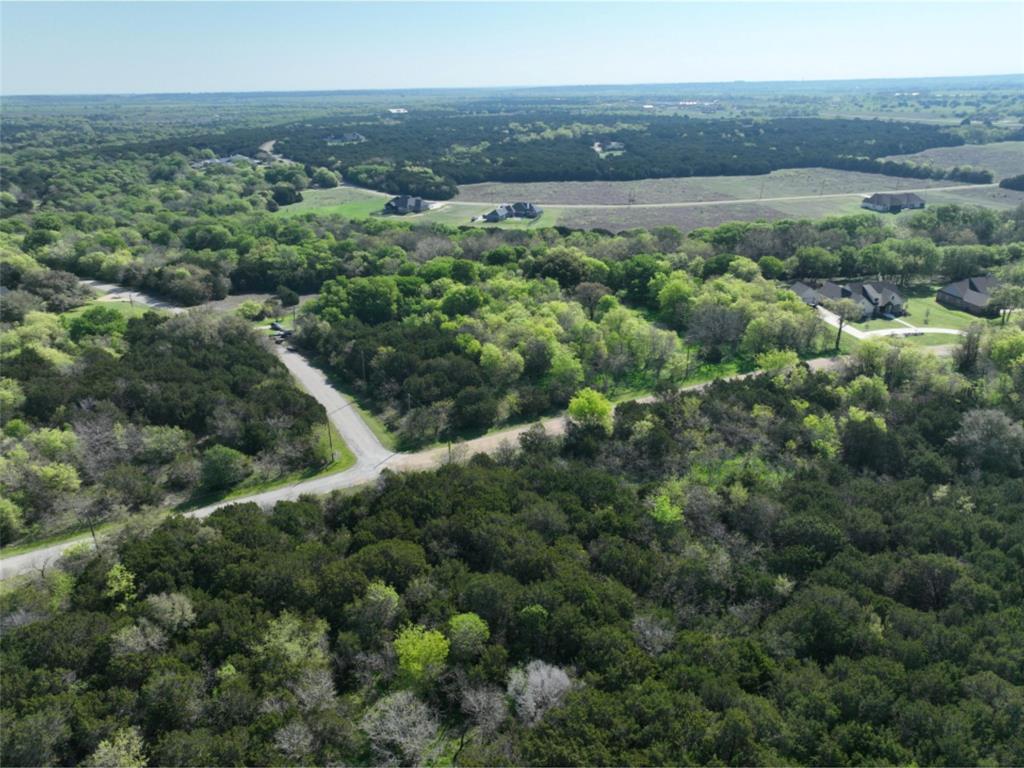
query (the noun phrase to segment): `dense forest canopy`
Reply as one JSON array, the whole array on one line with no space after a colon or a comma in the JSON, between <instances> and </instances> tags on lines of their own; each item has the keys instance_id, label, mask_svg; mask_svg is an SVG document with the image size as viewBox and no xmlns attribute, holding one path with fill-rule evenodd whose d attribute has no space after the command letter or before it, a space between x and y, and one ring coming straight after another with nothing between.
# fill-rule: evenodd
<instances>
[{"instance_id":1,"label":"dense forest canopy","mask_svg":"<svg viewBox=\"0 0 1024 768\"><path fill-rule=\"evenodd\" d=\"M0 762L6 765L587 764L1016 765L1024 759L1024 327L1024 211L936 204L902 219L874 214L621 232L460 227L278 211L310 189L352 181L440 196L474 173L616 174L749 173L786 165L856 162L911 176L921 168L875 162L888 154L1008 134L990 118L1014 114L1020 99L1000 80L966 95L946 81L908 101L852 87L834 99L810 83L787 114L778 95L738 84L721 113L663 114L673 90L569 89L556 107L550 94L430 93L201 97L16 101L0 163L0 541L31 544L72 527L114 521L97 551L80 547L0 590ZM449 447L447 465L431 473L383 473L374 484L262 508L239 502L198 521L167 507L323 469L325 408L297 386L257 323L287 322L290 343L344 388L402 451L565 413L564 435L528 429L517 443L473 458ZM792 281L875 279L931 301L939 283L992 273L994 315L942 337L943 347L844 339L788 288ZM822 118L826 105L950 113L969 125ZM98 300L83 279L118 283L196 309L176 314ZM623 145L601 157L593 142Z\"/></svg>"},{"instance_id":2,"label":"dense forest canopy","mask_svg":"<svg viewBox=\"0 0 1024 768\"><path fill-rule=\"evenodd\" d=\"M1007 368L989 351L968 380L926 352L882 346L864 347L838 376L800 368L617 410L612 433L580 421L562 441L529 433L521 451L424 474L393 476L359 494L278 504L269 516L252 506L226 507L205 522L173 518L149 534L128 536L97 558L81 556L7 599L2 649L5 684L3 751L13 765L149 759L153 765L381 763L534 764L1018 764L1024 756L1024 669L1020 664L1024 430L1021 426L1021 368Z\"/></svg>"},{"instance_id":3,"label":"dense forest canopy","mask_svg":"<svg viewBox=\"0 0 1024 768\"><path fill-rule=\"evenodd\" d=\"M190 147L209 148L222 155L234 153L254 154L267 137L276 138L275 152L310 167L328 167L359 183L386 191L446 199L456 195L455 185L485 181L583 181L766 173L781 168L824 167L913 175L895 162L884 166L876 160L891 154L913 153L933 147L961 145L965 139L939 126L876 120L825 120L809 118L750 120L588 113L578 115L540 109L519 112L502 109L496 113L454 112L433 109L393 115L368 114L343 120L324 118L281 126L154 142L131 147L132 151L186 152ZM609 154L595 151L594 142L617 142L624 149Z\"/></svg>"}]
</instances>

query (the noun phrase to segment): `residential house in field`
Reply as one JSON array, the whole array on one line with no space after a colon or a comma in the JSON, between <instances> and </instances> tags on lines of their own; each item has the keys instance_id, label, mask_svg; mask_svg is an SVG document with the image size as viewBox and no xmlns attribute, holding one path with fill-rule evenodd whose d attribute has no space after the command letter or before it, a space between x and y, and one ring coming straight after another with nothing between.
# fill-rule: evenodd
<instances>
[{"instance_id":1,"label":"residential house in field","mask_svg":"<svg viewBox=\"0 0 1024 768\"><path fill-rule=\"evenodd\" d=\"M407 195L400 195L393 198L385 204L384 212L397 215L405 215L411 213L418 213L429 210L430 206L429 202L420 197L415 197Z\"/></svg>"},{"instance_id":2,"label":"residential house in field","mask_svg":"<svg viewBox=\"0 0 1024 768\"><path fill-rule=\"evenodd\" d=\"M523 202L518 202L511 204L501 204L491 211L481 217L483 221L494 223L506 220L512 218L519 218L536 219L542 215L543 209L533 203Z\"/></svg>"},{"instance_id":3,"label":"residential house in field","mask_svg":"<svg viewBox=\"0 0 1024 768\"><path fill-rule=\"evenodd\" d=\"M844 285L828 281L816 286L797 281L790 285L790 289L794 291L804 302L813 307L817 307L827 301L837 301L843 299L850 299L862 307L862 320L886 315L895 316L906 314L906 300L898 291L897 287L890 283L880 281L848 283Z\"/></svg>"},{"instance_id":4,"label":"residential house in field","mask_svg":"<svg viewBox=\"0 0 1024 768\"><path fill-rule=\"evenodd\" d=\"M505 204L501 204L491 211L485 214L481 218L485 221L491 223L501 222L512 217L513 215L513 210L511 205Z\"/></svg>"},{"instance_id":5,"label":"residential house in field","mask_svg":"<svg viewBox=\"0 0 1024 768\"><path fill-rule=\"evenodd\" d=\"M923 209L925 205L924 199L913 193L900 193L875 193L862 201L861 207L881 213L897 213L905 209Z\"/></svg>"},{"instance_id":6,"label":"residential house in field","mask_svg":"<svg viewBox=\"0 0 1024 768\"><path fill-rule=\"evenodd\" d=\"M533 219L540 217L544 210L532 203L526 202L517 202L512 204L513 214L514 217Z\"/></svg>"},{"instance_id":7,"label":"residential house in field","mask_svg":"<svg viewBox=\"0 0 1024 768\"><path fill-rule=\"evenodd\" d=\"M990 307L991 295L995 288L999 287L1000 281L995 276L982 276L959 280L942 287L936 294L936 300L941 304L949 308L968 312L978 316L993 316L997 313L995 309Z\"/></svg>"}]
</instances>

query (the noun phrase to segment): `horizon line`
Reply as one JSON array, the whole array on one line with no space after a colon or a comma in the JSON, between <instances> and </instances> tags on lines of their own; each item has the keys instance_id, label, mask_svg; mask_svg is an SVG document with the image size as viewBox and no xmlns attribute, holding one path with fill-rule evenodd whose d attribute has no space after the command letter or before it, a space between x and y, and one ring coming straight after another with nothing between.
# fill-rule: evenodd
<instances>
[{"instance_id":1,"label":"horizon line","mask_svg":"<svg viewBox=\"0 0 1024 768\"><path fill-rule=\"evenodd\" d=\"M745 79L728 80L600 83L574 83L490 86L486 85L462 86L432 86L365 88L270 90L227 90L191 91L183 90L159 91L28 93L0 93L0 99L23 99L125 97L133 98L163 96L275 95L355 95L449 91L507 91L550 90L574 88L639 88L644 87L758 85L784 84L788 85L842 83L877 83L907 81L1024 78L1024 71L1020 72L977 74L875 77L861 78L838 78L795 80L769 79L765 80Z\"/></svg>"}]
</instances>

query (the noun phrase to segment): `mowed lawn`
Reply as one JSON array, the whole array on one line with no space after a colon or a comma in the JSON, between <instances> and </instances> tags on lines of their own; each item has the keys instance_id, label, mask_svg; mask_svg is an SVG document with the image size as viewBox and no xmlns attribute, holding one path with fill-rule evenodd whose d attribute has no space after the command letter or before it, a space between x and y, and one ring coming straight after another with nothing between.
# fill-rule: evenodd
<instances>
[{"instance_id":1,"label":"mowed lawn","mask_svg":"<svg viewBox=\"0 0 1024 768\"><path fill-rule=\"evenodd\" d=\"M282 216L295 216L311 213L326 215L339 215L347 218L362 219L379 216L383 217L384 205L392 196L354 187L341 186L331 189L312 189L303 191L303 201L281 208L276 214ZM413 223L437 223L453 226L467 226L473 224L472 219L489 211L494 206L486 205L473 205L445 202L440 207L421 213L386 218ZM552 226L559 220L560 210L545 208L544 214L537 220L525 220L517 219L496 224L475 223L480 226L520 229L530 229Z\"/></svg>"},{"instance_id":2,"label":"mowed lawn","mask_svg":"<svg viewBox=\"0 0 1024 768\"><path fill-rule=\"evenodd\" d=\"M381 212L388 197L380 194L352 187L338 187L331 189L311 189L302 191L303 201L280 208L278 214L282 216L293 216L307 213L328 214L336 214L350 218L365 218Z\"/></svg>"},{"instance_id":3,"label":"mowed lawn","mask_svg":"<svg viewBox=\"0 0 1024 768\"><path fill-rule=\"evenodd\" d=\"M907 314L900 317L902 321L926 331L930 328L964 330L974 323L997 324L999 320L990 318L979 318L968 313L950 309L938 303L935 297L939 285L915 286L906 289L907 301ZM859 330L868 331L895 328L907 328L904 324L893 320L876 319L861 323L850 324ZM937 339L942 335L934 334ZM947 336L947 341L952 337Z\"/></svg>"},{"instance_id":4,"label":"mowed lawn","mask_svg":"<svg viewBox=\"0 0 1024 768\"><path fill-rule=\"evenodd\" d=\"M129 319L142 316L148 312L153 311L159 312L163 310L154 309L140 304L133 304L129 301L111 300L106 300L102 298L95 298L83 305L62 313L62 317L71 318L80 315L90 308L97 306L102 306L111 308L116 310Z\"/></svg>"}]
</instances>

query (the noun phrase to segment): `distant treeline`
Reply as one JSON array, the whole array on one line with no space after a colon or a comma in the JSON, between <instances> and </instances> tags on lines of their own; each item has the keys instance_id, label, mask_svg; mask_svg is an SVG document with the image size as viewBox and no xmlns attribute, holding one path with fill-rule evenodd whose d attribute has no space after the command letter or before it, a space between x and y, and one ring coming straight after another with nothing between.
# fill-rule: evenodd
<instances>
[{"instance_id":1,"label":"distant treeline","mask_svg":"<svg viewBox=\"0 0 1024 768\"><path fill-rule=\"evenodd\" d=\"M967 166L958 166L948 169L906 162L865 158L840 158L832 167L838 169L882 174L895 177L957 181L976 184L985 184L993 182L994 178L992 172Z\"/></svg>"},{"instance_id":2,"label":"distant treeline","mask_svg":"<svg viewBox=\"0 0 1024 768\"><path fill-rule=\"evenodd\" d=\"M210 135L161 139L109 150L168 153L210 149L221 156L238 152L252 155L269 138L277 139L275 151L308 167L327 167L357 180L373 179L378 188L395 193L419 194L443 200L456 194L455 185L491 181L509 182L619 180L673 177L762 174L783 168L826 167L922 178L946 178L969 181L992 180L973 173L966 179L929 167L878 160L889 155L916 153L932 147L962 145L965 140L937 126L876 120L793 118L767 120L725 119L609 114L567 115L564 111L533 110L511 114L430 111L406 115L326 118L270 128L247 128ZM621 142L624 151L603 156L593 149L594 142ZM355 131L366 137L366 141L344 144L330 143L330 137Z\"/></svg>"},{"instance_id":3,"label":"distant treeline","mask_svg":"<svg viewBox=\"0 0 1024 768\"><path fill-rule=\"evenodd\" d=\"M1024 174L1014 176L1001 180L999 187L1019 191L1024 191Z\"/></svg>"}]
</instances>

